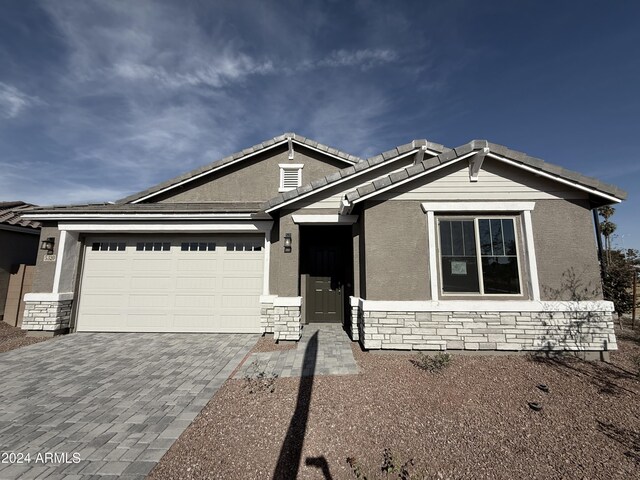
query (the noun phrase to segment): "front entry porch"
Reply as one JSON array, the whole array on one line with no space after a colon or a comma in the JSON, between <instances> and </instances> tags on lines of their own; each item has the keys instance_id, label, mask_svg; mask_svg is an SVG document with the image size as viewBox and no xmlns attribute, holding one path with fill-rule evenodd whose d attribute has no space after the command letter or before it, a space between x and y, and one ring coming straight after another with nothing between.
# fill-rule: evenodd
<instances>
[{"instance_id":1,"label":"front entry porch","mask_svg":"<svg viewBox=\"0 0 640 480\"><path fill-rule=\"evenodd\" d=\"M352 343L340 324L322 323L324 324L309 324L304 326L300 340L296 345L296 349L254 353L249 356L237 372L235 378L240 379L262 373L268 377L275 374L279 377L301 377L323 375L343 375L359 373L352 351ZM309 356L310 349L314 349L315 362L305 361L305 355Z\"/></svg>"}]
</instances>

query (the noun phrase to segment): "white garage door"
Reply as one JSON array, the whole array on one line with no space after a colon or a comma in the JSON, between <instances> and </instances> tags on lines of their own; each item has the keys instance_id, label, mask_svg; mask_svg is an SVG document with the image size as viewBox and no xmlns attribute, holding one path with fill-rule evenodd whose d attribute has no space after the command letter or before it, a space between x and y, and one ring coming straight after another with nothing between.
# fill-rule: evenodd
<instances>
[{"instance_id":1,"label":"white garage door","mask_svg":"<svg viewBox=\"0 0 640 480\"><path fill-rule=\"evenodd\" d=\"M217 236L168 237L158 236L88 238L86 242L79 305L76 319L77 331L159 332L259 332L260 307L259 298L262 291L264 260L264 236Z\"/></svg>"}]
</instances>

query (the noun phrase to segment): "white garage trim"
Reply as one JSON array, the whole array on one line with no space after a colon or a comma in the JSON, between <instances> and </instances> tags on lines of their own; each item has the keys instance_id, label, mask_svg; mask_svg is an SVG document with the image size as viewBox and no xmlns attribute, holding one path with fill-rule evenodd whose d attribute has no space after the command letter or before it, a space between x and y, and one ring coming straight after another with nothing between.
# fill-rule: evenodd
<instances>
[{"instance_id":1,"label":"white garage trim","mask_svg":"<svg viewBox=\"0 0 640 480\"><path fill-rule=\"evenodd\" d=\"M264 288L265 240L260 234L220 234L216 232L207 234L139 235L95 235L85 240L83 268L76 317L76 331L145 332L165 332L258 333L260 329L260 295Z\"/></svg>"},{"instance_id":2,"label":"white garage trim","mask_svg":"<svg viewBox=\"0 0 640 480\"><path fill-rule=\"evenodd\" d=\"M90 223L60 223L58 227L60 230L95 233L208 233L248 233L269 232L273 224L273 221L237 222L214 221L205 223L195 222L148 223L128 222Z\"/></svg>"}]
</instances>

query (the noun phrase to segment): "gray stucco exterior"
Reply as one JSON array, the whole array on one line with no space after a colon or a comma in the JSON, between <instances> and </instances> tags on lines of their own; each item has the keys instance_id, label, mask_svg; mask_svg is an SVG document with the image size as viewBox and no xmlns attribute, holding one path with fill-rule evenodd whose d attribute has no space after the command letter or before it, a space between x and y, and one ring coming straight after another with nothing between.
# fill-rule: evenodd
<instances>
[{"instance_id":1,"label":"gray stucco exterior","mask_svg":"<svg viewBox=\"0 0 640 480\"><path fill-rule=\"evenodd\" d=\"M132 195L130 202L142 200L145 210L127 212L127 203L82 210L65 209L64 214L90 218L101 225L113 220L101 220L100 211L138 221L135 217L156 210L167 217L158 221L162 228L191 215L232 215L235 210L224 205L243 204L235 225L273 222L266 234L268 249L264 270L268 287L261 297L260 327L263 332L274 332L276 339L297 340L306 320L304 279L301 274L301 223L295 217L320 226L350 225L353 256L348 259L353 270L353 294L349 304L351 317L345 320L346 331L366 348L497 350L557 349L602 351L615 348L610 302L603 302L591 209L611 201L618 190L608 185L597 191L598 182L569 172L564 183L553 178L566 171L491 144L479 150L474 143L431 157L415 142L353 166L310 146L296 146L293 160L286 144L255 153L195 180L187 178L185 183L168 184L163 194L157 185L149 197ZM476 217L481 214L515 219L521 292L510 296L469 294L443 295L439 285L439 243L435 224L442 215ZM65 318L59 321L39 320L48 329L73 325L73 305L79 294L76 280L74 292L58 292L70 295L32 305L27 312L63 311ZM279 164L303 164L303 186L285 194L279 192ZM474 154L488 155L492 148L501 155L511 155L529 169L540 166L540 175L519 167L517 162L503 163L498 157L485 160L484 177L471 179L470 168ZM52 293L55 262L45 262L39 254L33 292ZM54 237L58 248L60 233L52 221L42 229L42 237ZM573 273L586 289L577 298L569 289ZM291 234L291 252L284 252L284 234ZM579 335L567 341L567 333L579 329ZM194 210L178 210L178 205L192 205ZM80 243L84 234L73 237Z\"/></svg>"}]
</instances>

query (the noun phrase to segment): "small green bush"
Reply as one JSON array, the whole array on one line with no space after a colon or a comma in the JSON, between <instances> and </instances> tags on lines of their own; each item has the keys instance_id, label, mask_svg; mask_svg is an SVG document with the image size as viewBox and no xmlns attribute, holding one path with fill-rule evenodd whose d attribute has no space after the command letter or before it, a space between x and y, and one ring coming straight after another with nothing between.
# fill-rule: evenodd
<instances>
[{"instance_id":1,"label":"small green bush","mask_svg":"<svg viewBox=\"0 0 640 480\"><path fill-rule=\"evenodd\" d=\"M433 356L429 356L419 351L417 359L413 361L414 365L423 370L433 373L439 372L443 370L451 364L453 358L451 354L440 352Z\"/></svg>"}]
</instances>

